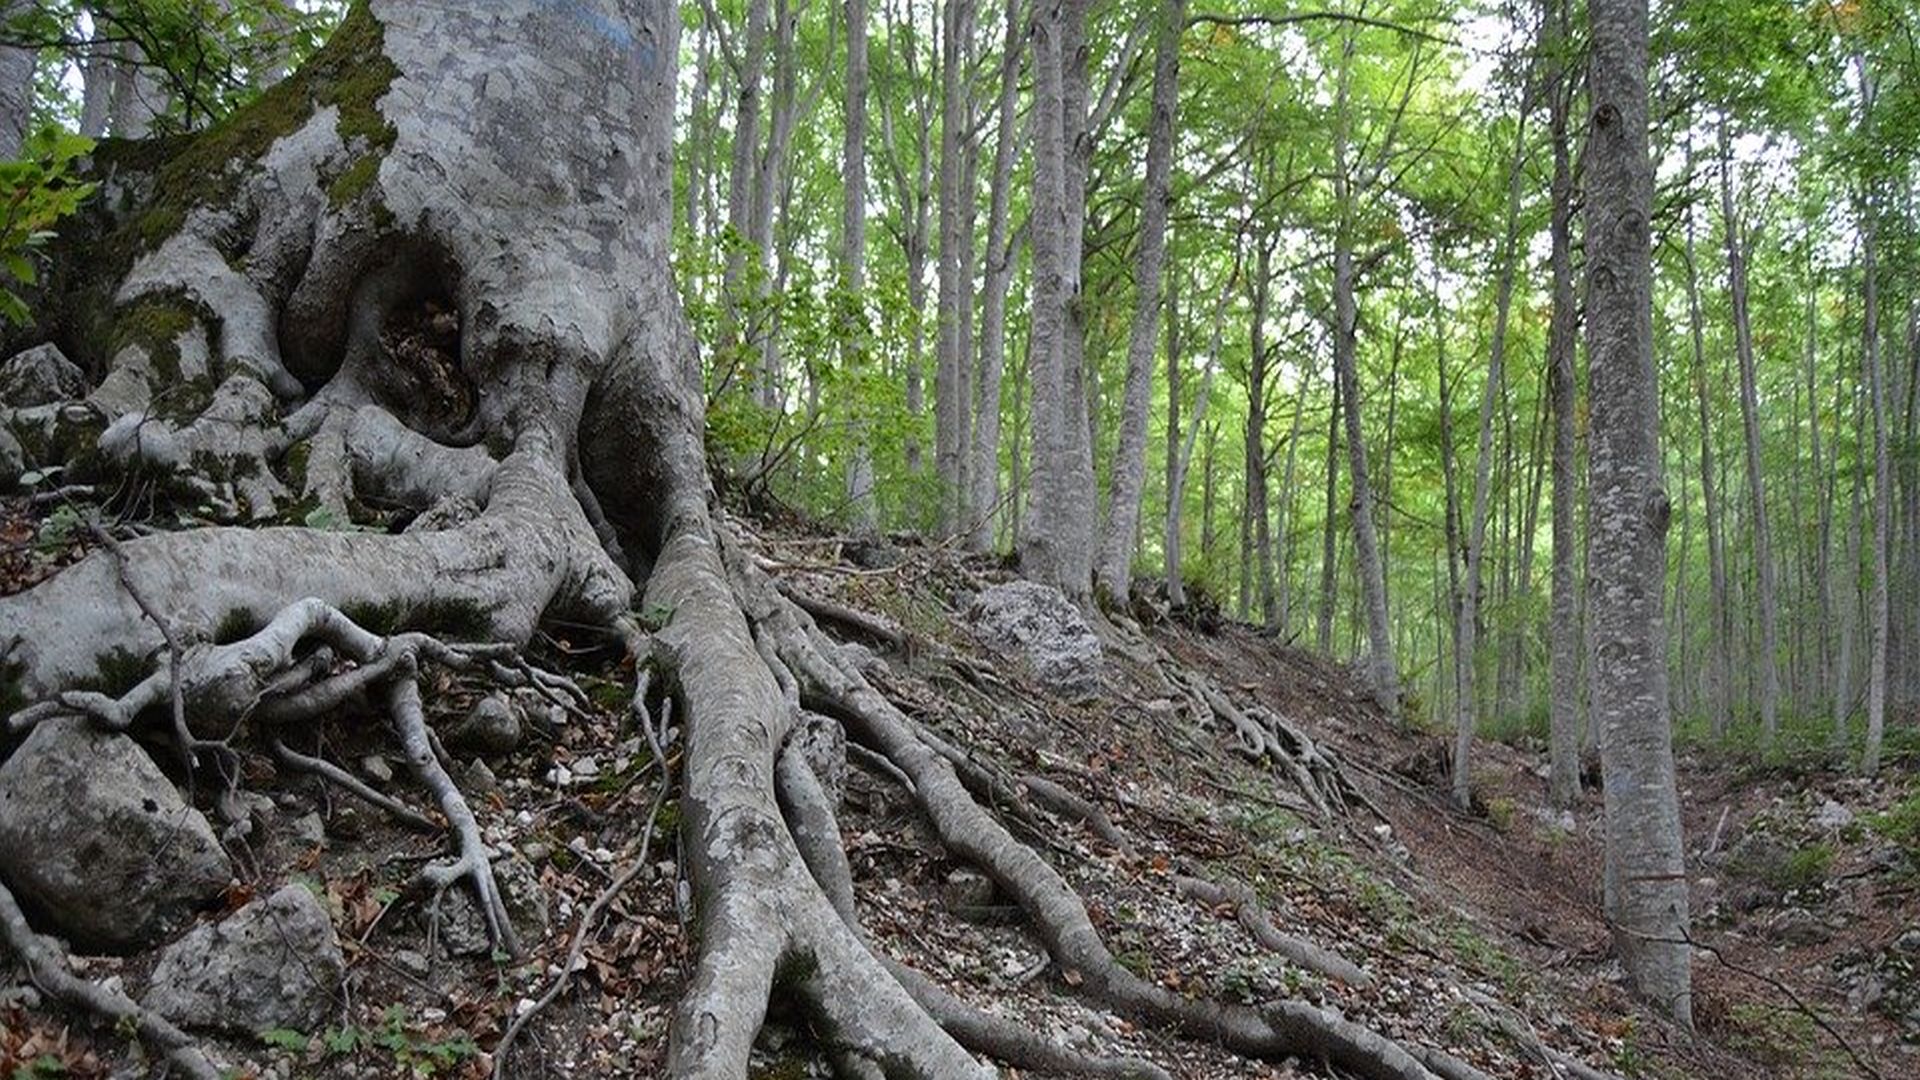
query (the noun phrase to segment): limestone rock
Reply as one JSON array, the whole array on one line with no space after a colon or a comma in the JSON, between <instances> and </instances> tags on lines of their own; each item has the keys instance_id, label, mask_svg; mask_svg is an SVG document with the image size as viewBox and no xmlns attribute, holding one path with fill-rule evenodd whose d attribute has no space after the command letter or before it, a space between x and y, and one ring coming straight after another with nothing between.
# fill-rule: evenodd
<instances>
[{"instance_id":1,"label":"limestone rock","mask_svg":"<svg viewBox=\"0 0 1920 1080\"><path fill-rule=\"evenodd\" d=\"M522 736L522 715L519 705L503 694L496 693L480 699L462 720L444 735L448 748L460 753L475 753L487 756L501 756L512 752L518 745Z\"/></svg>"},{"instance_id":2,"label":"limestone rock","mask_svg":"<svg viewBox=\"0 0 1920 1080\"><path fill-rule=\"evenodd\" d=\"M132 951L154 943L190 920L193 912L220 897L233 875L230 861L204 816L186 803L144 750L127 736L100 731L80 718L42 722L0 770L0 877L56 931L84 950Z\"/></svg>"},{"instance_id":3,"label":"limestone rock","mask_svg":"<svg viewBox=\"0 0 1920 1080\"><path fill-rule=\"evenodd\" d=\"M276 1027L307 1031L320 1027L331 1013L346 968L334 929L323 907L307 888L291 883L266 898L253 901L219 923L200 926L166 949L152 973L143 1004L181 1025L252 1033Z\"/></svg>"},{"instance_id":4,"label":"limestone rock","mask_svg":"<svg viewBox=\"0 0 1920 1080\"><path fill-rule=\"evenodd\" d=\"M1016 581L993 586L978 595L969 613L978 633L987 645L1021 658L1040 679L1066 695L1087 695L1099 690L1102 679L1102 647L1099 639L1077 608L1060 591L1034 582Z\"/></svg>"},{"instance_id":5,"label":"limestone rock","mask_svg":"<svg viewBox=\"0 0 1920 1080\"><path fill-rule=\"evenodd\" d=\"M545 888L540 884L538 872L528 860L516 854L493 860L492 867L508 917L521 941L529 946L543 936L550 922L549 906ZM463 884L447 892L442 905L441 942L447 954L454 958L488 955L492 946L487 934L486 921L469 888Z\"/></svg>"},{"instance_id":6,"label":"limestone rock","mask_svg":"<svg viewBox=\"0 0 1920 1080\"><path fill-rule=\"evenodd\" d=\"M74 400L86 396L86 381L81 370L67 359L57 346L47 343L20 352L0 366L0 403L13 408L23 408Z\"/></svg>"}]
</instances>

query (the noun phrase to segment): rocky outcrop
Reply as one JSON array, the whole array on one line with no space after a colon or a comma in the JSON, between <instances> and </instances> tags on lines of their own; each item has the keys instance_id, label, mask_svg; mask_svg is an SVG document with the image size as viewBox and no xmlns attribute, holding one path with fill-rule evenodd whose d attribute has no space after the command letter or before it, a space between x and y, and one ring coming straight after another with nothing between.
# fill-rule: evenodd
<instances>
[{"instance_id":1,"label":"rocky outcrop","mask_svg":"<svg viewBox=\"0 0 1920 1080\"><path fill-rule=\"evenodd\" d=\"M144 750L129 737L99 730L80 718L43 721L0 770L0 874L18 896L41 916L42 924L71 940L76 947L114 952L131 951L154 944L192 919L193 912L220 897L233 876L230 861L204 816L186 803Z\"/></svg>"},{"instance_id":2,"label":"rocky outcrop","mask_svg":"<svg viewBox=\"0 0 1920 1080\"><path fill-rule=\"evenodd\" d=\"M990 587L977 596L969 613L978 635L987 645L1020 659L1043 681L1061 693L1071 696L1086 696L1099 691L1104 670L1101 642L1082 614L1060 591L1034 582L1016 581Z\"/></svg>"}]
</instances>

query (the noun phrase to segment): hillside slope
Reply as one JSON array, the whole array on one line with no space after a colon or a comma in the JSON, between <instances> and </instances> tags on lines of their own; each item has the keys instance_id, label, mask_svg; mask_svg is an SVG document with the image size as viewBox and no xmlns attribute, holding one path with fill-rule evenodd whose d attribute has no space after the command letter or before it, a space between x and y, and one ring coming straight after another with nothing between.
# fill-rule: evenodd
<instances>
[{"instance_id":1,"label":"hillside slope","mask_svg":"<svg viewBox=\"0 0 1920 1080\"><path fill-rule=\"evenodd\" d=\"M1482 754L1485 814L1466 817L1447 806L1439 738L1394 725L1369 704L1349 671L1232 623L1101 626L1096 680L1077 689L1023 652L986 645L980 598L1011 574L936 546L856 545L791 526L766 528L751 544L757 564L861 657L868 680L948 744L963 776L1088 899L1093 920L1125 967L1178 993L1252 1003L1302 997L1424 1051L1430 1067L1495 1077L1910 1074L1917 949L1900 936L1920 912L1907 866L1868 815L1896 803L1900 789L1827 780L1793 798L1772 795L1800 778L1745 779L1694 758L1685 773L1701 872L1707 939L1733 965L1700 960L1702 1039L1689 1047L1627 999L1609 959L1598 900L1597 799L1569 818L1547 812L1535 756L1494 744ZM346 987L324 1027L213 1037L226 1058L268 1077L485 1076L505 1028L527 1015L502 1076L655 1076L691 953L674 854L675 809L625 708L631 691L609 648L556 631L537 645L540 662L569 671L594 702L578 714L517 700L514 738L475 739L481 685L448 676L428 703L494 848L528 958L489 955L476 910L456 891L438 921L401 885L440 844L306 776L278 773L261 753L245 757L254 803L236 845L247 853L227 910L293 880L323 898L348 960ZM1178 1078L1319 1075L1319 1062L1252 1063L1195 1039L1147 1031L1079 999L989 880L942 849L884 763L858 749L823 751L844 769L840 814L861 922L881 948L971 1003L1084 1053L1145 1058ZM86 1029L19 984L1 994L0 1076L42 1060L75 1076L140 1075L137 1048L112 1033ZM318 744L371 779L389 771L390 740L343 709ZM828 1075L809 1031L783 1022L776 999L761 1076ZM1297 768L1249 755L1222 709L1294 737ZM141 991L154 965L153 955L83 960L82 973ZM1803 808L1838 804L1820 867L1791 857L1812 842ZM593 920L564 987L545 1002L586 914ZM1836 1040L1796 1006L1789 992L1834 1021ZM1765 943L1798 927L1785 954ZM1741 972L1766 967L1785 987Z\"/></svg>"}]
</instances>

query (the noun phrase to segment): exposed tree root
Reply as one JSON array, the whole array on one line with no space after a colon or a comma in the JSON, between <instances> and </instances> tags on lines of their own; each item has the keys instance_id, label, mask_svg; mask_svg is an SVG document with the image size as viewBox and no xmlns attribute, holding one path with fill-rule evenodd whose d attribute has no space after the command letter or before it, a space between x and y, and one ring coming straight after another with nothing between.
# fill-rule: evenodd
<instances>
[{"instance_id":1,"label":"exposed tree root","mask_svg":"<svg viewBox=\"0 0 1920 1080\"><path fill-rule=\"evenodd\" d=\"M1339 1016L1305 1004L1290 1002L1259 1010L1188 999L1133 975L1116 961L1096 931L1080 898L1058 873L1027 846L1018 842L964 787L949 760L932 749L917 726L860 675L833 661L831 646L803 612L770 596L774 591L759 572L736 559L736 585L777 646L782 661L800 683L803 703L841 719L851 735L886 757L915 783L916 800L949 850L981 868L1020 905L1066 981L1095 1000L1148 1023L1174 1028L1193 1037L1215 1040L1236 1052L1259 1057L1303 1056L1322 1059L1364 1076L1402 1080L1431 1080L1433 1073L1401 1046Z\"/></svg>"},{"instance_id":2,"label":"exposed tree root","mask_svg":"<svg viewBox=\"0 0 1920 1080\"><path fill-rule=\"evenodd\" d=\"M64 960L61 946L35 932L27 922L12 893L0 883L0 940L25 963L34 984L55 998L83 1012L115 1025L127 1024L158 1051L167 1063L192 1080L219 1080L227 1074L215 1066L193 1040L165 1018L141 1006L117 989L92 983L71 973Z\"/></svg>"},{"instance_id":3,"label":"exposed tree root","mask_svg":"<svg viewBox=\"0 0 1920 1080\"><path fill-rule=\"evenodd\" d=\"M1231 879L1218 883L1187 876L1179 876L1174 880L1182 892L1213 908L1232 907L1238 920L1261 946L1300 966L1357 988L1364 988L1373 985L1373 979L1356 965L1335 953L1303 939L1283 933L1273 924L1252 888L1242 882Z\"/></svg>"}]
</instances>

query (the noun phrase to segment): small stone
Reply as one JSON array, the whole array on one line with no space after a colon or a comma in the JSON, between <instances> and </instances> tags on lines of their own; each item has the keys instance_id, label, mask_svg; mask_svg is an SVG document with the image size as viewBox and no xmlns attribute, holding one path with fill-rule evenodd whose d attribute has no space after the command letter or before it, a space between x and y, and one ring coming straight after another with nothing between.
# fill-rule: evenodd
<instances>
[{"instance_id":1,"label":"small stone","mask_svg":"<svg viewBox=\"0 0 1920 1080\"><path fill-rule=\"evenodd\" d=\"M963 918L978 918L986 908L993 907L996 897L996 890L992 881L979 871L963 867L954 870L948 874L941 887L941 900L951 913Z\"/></svg>"},{"instance_id":2,"label":"small stone","mask_svg":"<svg viewBox=\"0 0 1920 1080\"><path fill-rule=\"evenodd\" d=\"M402 948L395 951L389 956L389 960L399 969L413 976L423 978L430 974L430 962L425 955L415 950Z\"/></svg>"},{"instance_id":3,"label":"small stone","mask_svg":"<svg viewBox=\"0 0 1920 1080\"><path fill-rule=\"evenodd\" d=\"M549 898L532 863L518 855L493 860L492 869L509 919L522 942L532 944L544 934L550 922ZM447 893L442 924L442 941L448 955L454 958L487 955L493 947L487 933L485 920L469 889L463 886Z\"/></svg>"},{"instance_id":4,"label":"small stone","mask_svg":"<svg viewBox=\"0 0 1920 1080\"><path fill-rule=\"evenodd\" d=\"M394 774L390 765L385 758L378 755L368 755L362 758L360 765L362 772L372 781L382 784L392 782Z\"/></svg>"},{"instance_id":5,"label":"small stone","mask_svg":"<svg viewBox=\"0 0 1920 1080\"><path fill-rule=\"evenodd\" d=\"M1829 798L1813 813L1812 822L1815 827L1825 830L1837 830L1846 828L1854 823L1855 815L1847 806Z\"/></svg>"},{"instance_id":6,"label":"small stone","mask_svg":"<svg viewBox=\"0 0 1920 1080\"><path fill-rule=\"evenodd\" d=\"M289 838L295 846L304 849L323 847L325 843L325 825L319 814L310 812L293 820L288 829Z\"/></svg>"},{"instance_id":7,"label":"small stone","mask_svg":"<svg viewBox=\"0 0 1920 1080\"><path fill-rule=\"evenodd\" d=\"M571 769L575 777L584 781L588 781L598 778L600 774L600 766L595 758L590 756L577 759L571 765Z\"/></svg>"},{"instance_id":8,"label":"small stone","mask_svg":"<svg viewBox=\"0 0 1920 1080\"><path fill-rule=\"evenodd\" d=\"M528 862L537 866L546 862L551 858L552 852L551 845L538 841L534 841L522 845L520 849L522 855Z\"/></svg>"},{"instance_id":9,"label":"small stone","mask_svg":"<svg viewBox=\"0 0 1920 1080\"><path fill-rule=\"evenodd\" d=\"M519 744L522 738L523 716L520 706L505 694L493 693L479 700L462 720L445 734L447 747L458 752L497 757L511 753Z\"/></svg>"},{"instance_id":10,"label":"small stone","mask_svg":"<svg viewBox=\"0 0 1920 1080\"><path fill-rule=\"evenodd\" d=\"M181 1025L252 1033L276 1027L309 1030L322 1024L333 1010L335 995L345 974L345 964L328 914L307 887L289 884L265 899L252 901L218 924L202 925L166 949L154 969L143 1004Z\"/></svg>"},{"instance_id":11,"label":"small stone","mask_svg":"<svg viewBox=\"0 0 1920 1080\"><path fill-rule=\"evenodd\" d=\"M491 794L499 790L499 783L494 773L483 759L477 757L471 760L464 771L463 780L463 787L470 793L481 795Z\"/></svg>"}]
</instances>

